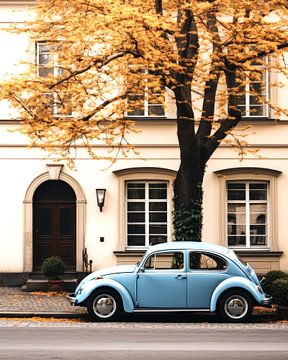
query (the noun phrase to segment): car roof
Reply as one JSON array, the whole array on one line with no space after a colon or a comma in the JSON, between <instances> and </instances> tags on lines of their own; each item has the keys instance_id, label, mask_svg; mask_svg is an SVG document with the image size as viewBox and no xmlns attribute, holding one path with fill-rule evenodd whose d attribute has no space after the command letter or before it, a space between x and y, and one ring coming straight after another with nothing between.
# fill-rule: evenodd
<instances>
[{"instance_id":1,"label":"car roof","mask_svg":"<svg viewBox=\"0 0 288 360\"><path fill-rule=\"evenodd\" d=\"M227 254L230 250L226 247L211 243L206 242L184 241L174 241L170 242L167 242L154 245L150 246L147 251L147 253L154 253L152 252L163 250L163 251L176 250L195 250L212 251L223 254Z\"/></svg>"}]
</instances>

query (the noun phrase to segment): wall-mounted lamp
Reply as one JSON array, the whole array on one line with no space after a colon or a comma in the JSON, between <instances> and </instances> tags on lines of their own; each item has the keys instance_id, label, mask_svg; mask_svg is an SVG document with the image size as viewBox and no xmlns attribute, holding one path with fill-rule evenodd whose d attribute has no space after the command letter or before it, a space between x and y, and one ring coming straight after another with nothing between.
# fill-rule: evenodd
<instances>
[{"instance_id":1,"label":"wall-mounted lamp","mask_svg":"<svg viewBox=\"0 0 288 360\"><path fill-rule=\"evenodd\" d=\"M104 208L105 199L106 189L96 189L96 191L97 205L99 206L100 210L101 213L102 211L103 206Z\"/></svg>"}]
</instances>

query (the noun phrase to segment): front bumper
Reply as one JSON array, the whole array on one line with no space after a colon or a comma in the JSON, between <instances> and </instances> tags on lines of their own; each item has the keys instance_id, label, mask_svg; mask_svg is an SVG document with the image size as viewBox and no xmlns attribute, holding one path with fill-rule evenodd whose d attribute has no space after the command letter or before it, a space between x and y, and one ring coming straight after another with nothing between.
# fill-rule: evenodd
<instances>
[{"instance_id":1,"label":"front bumper","mask_svg":"<svg viewBox=\"0 0 288 360\"><path fill-rule=\"evenodd\" d=\"M68 294L67 297L68 301L72 304L70 305L76 305L76 298L74 293L70 294Z\"/></svg>"},{"instance_id":2,"label":"front bumper","mask_svg":"<svg viewBox=\"0 0 288 360\"><path fill-rule=\"evenodd\" d=\"M266 296L262 299L261 304L261 305L269 307L270 305L271 307L272 302L272 298L273 300L272 296L271 296L267 294L264 295Z\"/></svg>"}]
</instances>

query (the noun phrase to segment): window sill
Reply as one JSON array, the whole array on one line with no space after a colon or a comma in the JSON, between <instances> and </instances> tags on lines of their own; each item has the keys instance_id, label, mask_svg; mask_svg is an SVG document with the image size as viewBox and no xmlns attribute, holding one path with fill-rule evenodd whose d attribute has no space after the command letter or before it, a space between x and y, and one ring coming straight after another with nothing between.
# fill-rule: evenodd
<instances>
[{"instance_id":1,"label":"window sill","mask_svg":"<svg viewBox=\"0 0 288 360\"><path fill-rule=\"evenodd\" d=\"M133 249L133 250L128 249L124 251L115 251L113 252L115 256L119 256L119 257L123 256L123 257L127 256L131 256L136 255L134 256L143 255L146 251L146 249L141 249L137 250Z\"/></svg>"},{"instance_id":2,"label":"window sill","mask_svg":"<svg viewBox=\"0 0 288 360\"><path fill-rule=\"evenodd\" d=\"M153 121L153 122L157 121L161 122L162 121L169 121L174 122L177 120L174 118L169 118L166 116L153 117L147 116L137 116L131 117L133 116L127 117L127 116L123 119L127 120L141 122L146 122Z\"/></svg>"}]
</instances>

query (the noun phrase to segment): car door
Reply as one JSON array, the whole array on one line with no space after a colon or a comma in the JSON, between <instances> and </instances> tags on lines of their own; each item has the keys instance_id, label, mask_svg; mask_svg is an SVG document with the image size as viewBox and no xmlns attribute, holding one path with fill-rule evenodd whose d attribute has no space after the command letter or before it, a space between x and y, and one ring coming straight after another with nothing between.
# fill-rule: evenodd
<instances>
[{"instance_id":1,"label":"car door","mask_svg":"<svg viewBox=\"0 0 288 360\"><path fill-rule=\"evenodd\" d=\"M188 254L187 286L187 307L191 309L209 309L211 297L216 287L223 281L229 277L228 270L228 262L221 256L207 252L193 251Z\"/></svg>"},{"instance_id":2,"label":"car door","mask_svg":"<svg viewBox=\"0 0 288 360\"><path fill-rule=\"evenodd\" d=\"M147 260L144 265L139 271L137 279L137 307L142 308L186 308L187 303L186 300L187 278L184 266L184 253L180 251L171 251L167 252L160 252L152 254Z\"/></svg>"}]
</instances>

